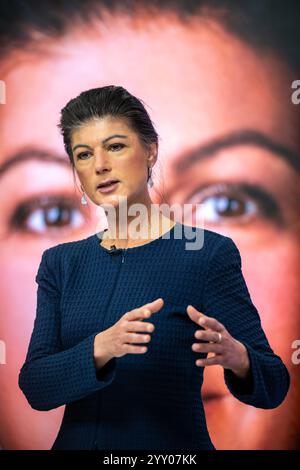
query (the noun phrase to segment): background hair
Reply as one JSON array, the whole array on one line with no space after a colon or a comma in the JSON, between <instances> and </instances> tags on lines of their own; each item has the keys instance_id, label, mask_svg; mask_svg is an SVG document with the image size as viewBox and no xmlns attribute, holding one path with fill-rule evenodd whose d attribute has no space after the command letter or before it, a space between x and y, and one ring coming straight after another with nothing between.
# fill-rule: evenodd
<instances>
[{"instance_id":1,"label":"background hair","mask_svg":"<svg viewBox=\"0 0 300 470\"><path fill-rule=\"evenodd\" d=\"M50 36L54 37L61 36L79 23L94 21L95 17L101 18L104 10L115 14L119 12L129 15L133 15L139 11L148 11L152 13L158 13L171 11L176 13L182 22L188 21L191 16L213 16L227 29L249 44L262 51L269 50L278 55L288 63L290 67L298 72L300 68L300 11L299 0L179 0L44 0L40 2L33 0L0 0L0 51L1 57L16 48L33 50L38 49L40 39Z\"/></svg>"}]
</instances>

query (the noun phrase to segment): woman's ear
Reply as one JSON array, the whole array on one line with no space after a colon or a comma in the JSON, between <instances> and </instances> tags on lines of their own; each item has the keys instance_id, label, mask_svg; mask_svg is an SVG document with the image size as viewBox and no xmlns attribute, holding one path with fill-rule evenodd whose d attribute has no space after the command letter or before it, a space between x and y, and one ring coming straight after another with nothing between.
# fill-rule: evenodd
<instances>
[{"instance_id":1,"label":"woman's ear","mask_svg":"<svg viewBox=\"0 0 300 470\"><path fill-rule=\"evenodd\" d=\"M149 149L148 160L151 165L152 168L154 164L155 164L158 156L158 145L157 143L153 143L149 145Z\"/></svg>"}]
</instances>

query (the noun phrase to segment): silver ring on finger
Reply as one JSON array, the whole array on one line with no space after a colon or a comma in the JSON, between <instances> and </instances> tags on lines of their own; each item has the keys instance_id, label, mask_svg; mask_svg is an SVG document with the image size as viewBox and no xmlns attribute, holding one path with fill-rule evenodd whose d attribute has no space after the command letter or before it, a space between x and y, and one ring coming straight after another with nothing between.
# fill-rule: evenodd
<instances>
[{"instance_id":1,"label":"silver ring on finger","mask_svg":"<svg viewBox=\"0 0 300 470\"><path fill-rule=\"evenodd\" d=\"M216 343L221 343L222 339L222 334L220 332L216 332L218 333L218 341L217 339Z\"/></svg>"}]
</instances>

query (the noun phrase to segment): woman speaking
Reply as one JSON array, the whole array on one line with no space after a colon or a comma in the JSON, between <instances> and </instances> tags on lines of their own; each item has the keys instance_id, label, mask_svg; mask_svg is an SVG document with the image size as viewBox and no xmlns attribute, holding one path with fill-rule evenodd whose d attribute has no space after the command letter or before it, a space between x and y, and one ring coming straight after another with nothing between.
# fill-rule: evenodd
<instances>
[{"instance_id":1,"label":"woman speaking","mask_svg":"<svg viewBox=\"0 0 300 470\"><path fill-rule=\"evenodd\" d=\"M87 198L104 209L107 217L107 228L82 240L59 244L44 251L36 278L38 284L36 317L27 355L19 376L19 385L31 406L37 410L50 410L66 404L61 428L51 449L99 449L188 450L215 449L208 433L201 396L204 368L214 365L223 366L225 383L232 394L243 403L259 408L272 409L282 403L289 389L290 375L280 357L273 352L262 328L258 312L252 301L242 273L240 252L231 238L206 229L175 222L158 210L152 202L148 190L153 184L151 173L158 157L158 136L142 101L120 86L106 86L83 92L63 107L59 124L72 168L79 178L83 192L81 202L86 205ZM137 223L136 208L142 214ZM191 243L191 233L196 241Z\"/></svg>"}]
</instances>

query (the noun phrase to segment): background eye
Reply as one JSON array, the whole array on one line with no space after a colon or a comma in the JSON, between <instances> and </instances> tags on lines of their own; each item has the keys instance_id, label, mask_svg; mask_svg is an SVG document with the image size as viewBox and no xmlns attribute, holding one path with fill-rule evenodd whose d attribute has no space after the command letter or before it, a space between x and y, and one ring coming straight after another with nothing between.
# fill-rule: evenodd
<instances>
[{"instance_id":1,"label":"background eye","mask_svg":"<svg viewBox=\"0 0 300 470\"><path fill-rule=\"evenodd\" d=\"M44 196L28 201L18 206L11 219L11 223L16 230L34 233L44 233L51 230L73 230L84 225L85 217L80 209L79 205L74 199L70 198L55 196Z\"/></svg>"},{"instance_id":2,"label":"background eye","mask_svg":"<svg viewBox=\"0 0 300 470\"><path fill-rule=\"evenodd\" d=\"M212 223L225 222L239 223L248 221L255 217L263 217L275 220L279 220L280 216L280 210L277 203L271 194L260 186L243 182L233 182L231 183L219 183L214 185L210 185L202 188L192 196L187 198L187 203L198 204L196 211L196 218Z\"/></svg>"},{"instance_id":3,"label":"background eye","mask_svg":"<svg viewBox=\"0 0 300 470\"><path fill-rule=\"evenodd\" d=\"M197 211L201 211L201 215L206 221L211 222L219 222L223 218L239 218L252 215L256 213L256 205L251 201L241 197L240 198L231 196L229 195L222 194L208 197L202 201L198 201L201 205Z\"/></svg>"},{"instance_id":4,"label":"background eye","mask_svg":"<svg viewBox=\"0 0 300 470\"><path fill-rule=\"evenodd\" d=\"M122 149L125 145L121 143L114 143L116 144L111 144L109 147L109 149L113 149L113 151L117 151Z\"/></svg>"},{"instance_id":5,"label":"background eye","mask_svg":"<svg viewBox=\"0 0 300 470\"><path fill-rule=\"evenodd\" d=\"M88 155L89 157L89 152L81 152L83 153L79 153L77 156L77 159L86 159L87 157Z\"/></svg>"}]
</instances>

